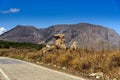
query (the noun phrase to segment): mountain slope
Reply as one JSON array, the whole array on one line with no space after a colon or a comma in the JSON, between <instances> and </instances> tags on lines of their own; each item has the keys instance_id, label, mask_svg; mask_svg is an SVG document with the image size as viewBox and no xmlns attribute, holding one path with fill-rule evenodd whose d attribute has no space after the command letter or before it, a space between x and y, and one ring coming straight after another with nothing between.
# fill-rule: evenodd
<instances>
[{"instance_id":1,"label":"mountain slope","mask_svg":"<svg viewBox=\"0 0 120 80\"><path fill-rule=\"evenodd\" d=\"M1 35L0 38L2 40L10 41L19 42L28 42L37 43L42 37L42 35L40 35L39 30L32 26L25 26L19 25L9 31Z\"/></svg>"},{"instance_id":2,"label":"mountain slope","mask_svg":"<svg viewBox=\"0 0 120 80\"><path fill-rule=\"evenodd\" d=\"M54 40L53 35L57 33L61 33L66 35L65 36L67 46L71 45L74 42L72 41L76 41L78 42L78 46L81 48L85 48L92 49L92 48L99 49L114 49L118 48L119 44L120 37L114 30L107 28L106 28L102 26L96 25L85 23L78 23L80 24L65 25L61 24L63 25L56 25L43 29L36 29L35 27L27 26L21 26L19 25L13 29L7 32L0 36L0 39L10 41L14 41L27 42L38 43L43 42L47 43L55 41Z\"/></svg>"}]
</instances>

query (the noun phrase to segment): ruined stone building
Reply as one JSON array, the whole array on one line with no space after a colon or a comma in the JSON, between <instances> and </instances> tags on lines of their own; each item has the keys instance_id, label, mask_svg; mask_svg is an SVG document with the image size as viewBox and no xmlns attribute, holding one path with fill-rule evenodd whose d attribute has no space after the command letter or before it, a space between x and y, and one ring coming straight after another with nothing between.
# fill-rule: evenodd
<instances>
[{"instance_id":1,"label":"ruined stone building","mask_svg":"<svg viewBox=\"0 0 120 80\"><path fill-rule=\"evenodd\" d=\"M64 34L55 34L54 36L56 40L55 41L55 46L58 48L66 48L65 41Z\"/></svg>"},{"instance_id":2,"label":"ruined stone building","mask_svg":"<svg viewBox=\"0 0 120 80\"><path fill-rule=\"evenodd\" d=\"M77 43L78 42L74 41L70 48L72 49L70 50L76 50L78 48Z\"/></svg>"}]
</instances>

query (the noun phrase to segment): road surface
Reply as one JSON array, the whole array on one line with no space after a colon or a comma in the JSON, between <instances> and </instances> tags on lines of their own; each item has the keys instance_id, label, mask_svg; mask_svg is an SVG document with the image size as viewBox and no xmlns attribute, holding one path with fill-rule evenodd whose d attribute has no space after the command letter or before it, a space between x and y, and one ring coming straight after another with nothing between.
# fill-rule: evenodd
<instances>
[{"instance_id":1,"label":"road surface","mask_svg":"<svg viewBox=\"0 0 120 80\"><path fill-rule=\"evenodd\" d=\"M60 72L46 68L45 68L41 66L36 65L34 64L19 60L15 59L8 58L4 57L0 57L0 74L3 74L1 75L5 77L1 79L6 80L85 80L85 79L74 76Z\"/></svg>"}]
</instances>

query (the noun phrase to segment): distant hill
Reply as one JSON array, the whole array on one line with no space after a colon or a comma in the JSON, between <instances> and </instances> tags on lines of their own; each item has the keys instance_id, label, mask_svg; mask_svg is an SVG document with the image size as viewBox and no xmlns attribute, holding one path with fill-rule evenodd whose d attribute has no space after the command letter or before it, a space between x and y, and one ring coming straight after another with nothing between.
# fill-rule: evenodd
<instances>
[{"instance_id":1,"label":"distant hill","mask_svg":"<svg viewBox=\"0 0 120 80\"><path fill-rule=\"evenodd\" d=\"M33 26L25 26L19 25L14 28L6 32L0 36L0 39L3 40L7 41L20 42L26 42L37 43L42 39L42 35L40 33L38 29L37 29Z\"/></svg>"},{"instance_id":2,"label":"distant hill","mask_svg":"<svg viewBox=\"0 0 120 80\"><path fill-rule=\"evenodd\" d=\"M42 42L46 43L53 42L54 40L54 39L53 35L57 33L61 33L65 35L66 42L67 46L69 46L74 42L72 41L76 41L78 42L78 46L81 48L90 49L117 49L119 46L120 40L120 36L113 30L99 25L95 25L86 23L78 23L80 24L76 24L68 25L66 24L56 25L43 29L38 29L33 26L25 26L19 25L3 34L0 36L0 40L10 41L17 42L25 42L38 43L42 43Z\"/></svg>"}]
</instances>

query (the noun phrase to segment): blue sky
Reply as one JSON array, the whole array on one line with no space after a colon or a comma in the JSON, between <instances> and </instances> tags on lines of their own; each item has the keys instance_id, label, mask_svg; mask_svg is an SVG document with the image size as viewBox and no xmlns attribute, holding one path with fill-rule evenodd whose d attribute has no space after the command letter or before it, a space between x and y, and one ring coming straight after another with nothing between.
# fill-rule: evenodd
<instances>
[{"instance_id":1,"label":"blue sky","mask_svg":"<svg viewBox=\"0 0 120 80\"><path fill-rule=\"evenodd\" d=\"M73 24L83 22L95 24L100 25L111 28L115 30L120 34L120 0L0 0L0 27L3 27L9 30L17 25L32 25L38 28L43 28L48 27L52 25L61 24Z\"/></svg>"}]
</instances>

